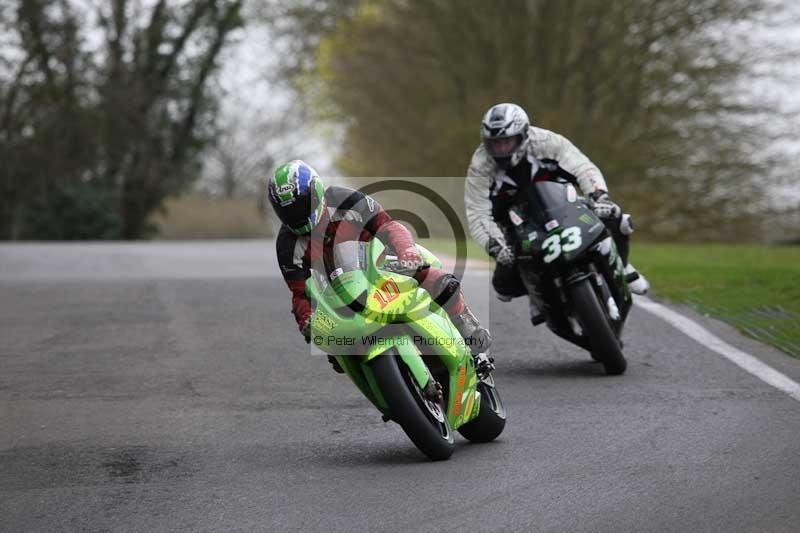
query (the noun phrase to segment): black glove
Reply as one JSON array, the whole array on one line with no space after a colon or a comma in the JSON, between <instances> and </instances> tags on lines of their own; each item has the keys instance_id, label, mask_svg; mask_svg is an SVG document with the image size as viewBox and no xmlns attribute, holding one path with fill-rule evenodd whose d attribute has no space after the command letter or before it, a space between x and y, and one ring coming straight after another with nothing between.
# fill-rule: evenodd
<instances>
[{"instance_id":1,"label":"black glove","mask_svg":"<svg viewBox=\"0 0 800 533\"><path fill-rule=\"evenodd\" d=\"M597 216L602 219L615 219L620 217L621 213L621 208L609 198L607 192L603 191L596 191L590 194L590 197L593 201L592 209Z\"/></svg>"},{"instance_id":2,"label":"black glove","mask_svg":"<svg viewBox=\"0 0 800 533\"><path fill-rule=\"evenodd\" d=\"M515 258L514 252L512 247L491 237L491 239L487 242L486 249L487 253L496 260L497 263L502 266L511 266L514 264Z\"/></svg>"}]
</instances>

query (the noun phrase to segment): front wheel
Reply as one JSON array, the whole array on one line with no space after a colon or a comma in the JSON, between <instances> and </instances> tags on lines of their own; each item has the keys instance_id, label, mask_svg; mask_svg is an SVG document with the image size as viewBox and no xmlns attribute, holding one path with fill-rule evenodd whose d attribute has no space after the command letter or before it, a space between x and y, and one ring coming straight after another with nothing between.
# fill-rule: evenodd
<instances>
[{"instance_id":1,"label":"front wheel","mask_svg":"<svg viewBox=\"0 0 800 533\"><path fill-rule=\"evenodd\" d=\"M422 391L405 364L401 363L394 350L389 350L372 362L372 371L388 406L390 417L399 424L418 449L432 460L441 460L449 458L455 448L454 435L446 414L441 405L425 398Z\"/></svg>"},{"instance_id":2,"label":"front wheel","mask_svg":"<svg viewBox=\"0 0 800 533\"><path fill-rule=\"evenodd\" d=\"M598 299L589 279L585 279L569 287L570 294L575 310L585 334L589 339L592 357L601 362L604 366L606 373L610 375L619 375L625 372L627 364L622 352L620 344Z\"/></svg>"},{"instance_id":3,"label":"front wheel","mask_svg":"<svg viewBox=\"0 0 800 533\"><path fill-rule=\"evenodd\" d=\"M480 411L476 418L458 428L459 433L469 441L483 443L492 441L502 433L506 422L506 412L499 395L494 385L494 378L490 375L478 382L477 388L481 395Z\"/></svg>"}]
</instances>

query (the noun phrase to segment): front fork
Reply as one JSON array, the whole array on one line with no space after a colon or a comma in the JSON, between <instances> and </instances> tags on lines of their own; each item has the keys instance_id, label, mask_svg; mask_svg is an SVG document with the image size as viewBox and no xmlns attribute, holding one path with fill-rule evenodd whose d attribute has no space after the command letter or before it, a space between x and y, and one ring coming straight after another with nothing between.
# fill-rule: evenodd
<instances>
[{"instance_id":1,"label":"front fork","mask_svg":"<svg viewBox=\"0 0 800 533\"><path fill-rule=\"evenodd\" d=\"M602 298L601 302L607 310L615 332L619 336L633 302L626 278L623 258L617 251L616 242L613 238L607 237L597 245L593 264L597 277L596 284L601 290Z\"/></svg>"},{"instance_id":2,"label":"front fork","mask_svg":"<svg viewBox=\"0 0 800 533\"><path fill-rule=\"evenodd\" d=\"M437 313L432 313L406 325L412 330L407 334L385 339L393 344L401 360L409 369L416 383L422 391L431 390L435 381L418 347L410 340L414 337L419 337L427 349L426 354L435 355L448 371L448 398L447 413L450 424L455 429L476 417L480 408L480 394L477 388L477 375L473 358L468 348L460 343L451 341L462 339L457 330L447 318ZM370 350L362 360L362 371L371 390L370 398L380 410L386 413L387 407L369 366L368 362L388 351L385 345L374 350Z\"/></svg>"},{"instance_id":3,"label":"front fork","mask_svg":"<svg viewBox=\"0 0 800 533\"><path fill-rule=\"evenodd\" d=\"M403 364L408 367L415 382L423 391L432 377L428 368L420 356L419 352L413 344L410 337L406 335L399 335L391 337L383 337L380 344L372 346L363 357L345 356L335 356L346 372L362 392L384 414L388 413L388 406L383 397L382 392L375 379L371 369L370 362L380 356L388 355L392 352L398 355Z\"/></svg>"}]
</instances>

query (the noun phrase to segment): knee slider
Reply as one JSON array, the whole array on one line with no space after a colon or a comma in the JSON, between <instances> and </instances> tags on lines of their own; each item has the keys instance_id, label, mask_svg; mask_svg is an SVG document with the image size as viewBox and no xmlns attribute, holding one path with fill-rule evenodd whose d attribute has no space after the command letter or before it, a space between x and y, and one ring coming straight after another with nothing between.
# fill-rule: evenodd
<instances>
[{"instance_id":1,"label":"knee slider","mask_svg":"<svg viewBox=\"0 0 800 533\"><path fill-rule=\"evenodd\" d=\"M434 302L440 306L443 306L452 297L458 293L460 289L460 282L453 274L447 274L443 276L436 282L434 292Z\"/></svg>"}]
</instances>

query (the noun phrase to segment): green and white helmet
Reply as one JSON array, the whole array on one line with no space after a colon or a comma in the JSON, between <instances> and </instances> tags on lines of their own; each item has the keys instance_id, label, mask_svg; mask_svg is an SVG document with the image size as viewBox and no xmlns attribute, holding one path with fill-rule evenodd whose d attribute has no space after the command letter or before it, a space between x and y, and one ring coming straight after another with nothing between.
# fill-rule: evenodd
<instances>
[{"instance_id":1,"label":"green and white helmet","mask_svg":"<svg viewBox=\"0 0 800 533\"><path fill-rule=\"evenodd\" d=\"M292 160L279 167L269 181L268 186L268 193L270 202L281 222L296 234L309 234L320 220L324 209L324 185L316 171L304 162L300 160Z\"/></svg>"}]
</instances>

